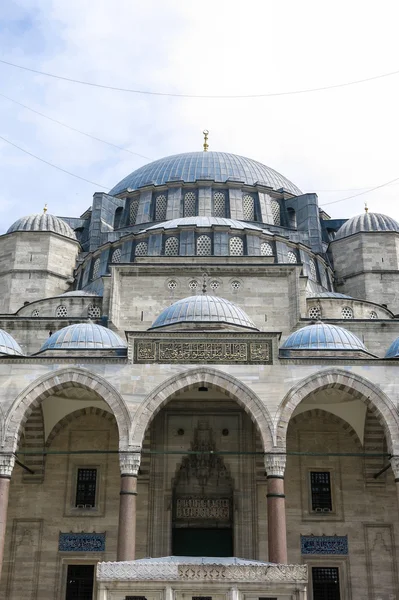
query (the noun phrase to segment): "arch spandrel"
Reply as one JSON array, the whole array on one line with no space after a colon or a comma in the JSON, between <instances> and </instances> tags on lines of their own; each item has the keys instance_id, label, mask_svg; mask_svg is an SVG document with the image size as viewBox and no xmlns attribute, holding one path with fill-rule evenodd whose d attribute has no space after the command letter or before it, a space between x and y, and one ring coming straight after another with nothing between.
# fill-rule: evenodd
<instances>
[{"instance_id":1,"label":"arch spandrel","mask_svg":"<svg viewBox=\"0 0 399 600\"><path fill-rule=\"evenodd\" d=\"M275 421L276 426L275 433L278 448L285 448L288 426L295 410L302 401L310 395L327 388L334 388L347 393L360 400L374 413L384 429L389 451L395 455L399 454L399 415L393 403L386 394L373 383L357 374L340 369L327 369L304 379L291 388L281 403L276 414Z\"/></svg>"},{"instance_id":2,"label":"arch spandrel","mask_svg":"<svg viewBox=\"0 0 399 600\"><path fill-rule=\"evenodd\" d=\"M171 397L178 393L203 385L211 386L236 402L250 417L257 427L262 440L263 449L268 452L273 446L272 421L266 406L254 392L244 384L231 375L209 367L201 367L186 371L172 377L165 381L153 390L140 405L133 419L130 438L132 447L141 447L145 433L155 416L167 403Z\"/></svg>"},{"instance_id":3,"label":"arch spandrel","mask_svg":"<svg viewBox=\"0 0 399 600\"><path fill-rule=\"evenodd\" d=\"M86 369L79 367L69 367L48 373L34 381L20 393L11 406L6 415L3 440L2 444L3 450L15 451L18 445L21 432L31 412L46 398L63 389L74 387L82 387L94 393L109 406L117 423L119 435L119 447L125 450L128 446L129 432L131 421L130 416L125 403L118 391L102 377Z\"/></svg>"}]
</instances>

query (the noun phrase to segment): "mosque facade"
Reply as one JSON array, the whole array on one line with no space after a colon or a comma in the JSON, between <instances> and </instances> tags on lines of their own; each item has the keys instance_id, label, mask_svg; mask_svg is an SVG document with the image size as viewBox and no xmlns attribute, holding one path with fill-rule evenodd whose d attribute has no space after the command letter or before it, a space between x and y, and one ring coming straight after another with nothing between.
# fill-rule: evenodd
<instances>
[{"instance_id":1,"label":"mosque facade","mask_svg":"<svg viewBox=\"0 0 399 600\"><path fill-rule=\"evenodd\" d=\"M367 212L349 219L332 219L319 207L317 194L304 193L288 179L258 161L231 154L211 151L168 156L137 169L107 193L95 193L91 207L79 217L33 214L16 221L0 239L0 528L1 600L341 600L398 600L399 515L399 224L389 216Z\"/></svg>"}]
</instances>

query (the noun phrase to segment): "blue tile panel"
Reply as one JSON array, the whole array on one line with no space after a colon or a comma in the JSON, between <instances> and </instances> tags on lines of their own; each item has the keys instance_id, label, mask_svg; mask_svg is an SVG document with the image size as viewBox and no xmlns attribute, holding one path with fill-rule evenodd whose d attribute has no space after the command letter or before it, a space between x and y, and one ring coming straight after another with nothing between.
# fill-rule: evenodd
<instances>
[{"instance_id":1,"label":"blue tile panel","mask_svg":"<svg viewBox=\"0 0 399 600\"><path fill-rule=\"evenodd\" d=\"M23 356L23 352L19 345L10 334L0 328L0 355L8 355Z\"/></svg>"},{"instance_id":2,"label":"blue tile panel","mask_svg":"<svg viewBox=\"0 0 399 600\"><path fill-rule=\"evenodd\" d=\"M21 218L11 225L7 232L10 233L17 231L30 231L53 232L75 240L77 239L75 233L72 229L64 220L48 213L41 213L39 214L32 214Z\"/></svg>"},{"instance_id":3,"label":"blue tile panel","mask_svg":"<svg viewBox=\"0 0 399 600\"><path fill-rule=\"evenodd\" d=\"M347 536L301 536L301 554L322 555L348 555L348 540Z\"/></svg>"},{"instance_id":4,"label":"blue tile panel","mask_svg":"<svg viewBox=\"0 0 399 600\"><path fill-rule=\"evenodd\" d=\"M62 552L105 552L105 543L106 533L59 533L59 545L58 550Z\"/></svg>"},{"instance_id":5,"label":"blue tile panel","mask_svg":"<svg viewBox=\"0 0 399 600\"><path fill-rule=\"evenodd\" d=\"M181 181L192 183L201 179L209 179L213 181L224 183L230 179L252 185L258 182L277 190L283 188L295 195L301 194L300 190L290 181L274 170L252 159L228 153L218 152L192 152L167 157L157 160L134 171L117 184L109 193L113 195L119 194L127 189L134 190L149 184L160 185L173 181Z\"/></svg>"},{"instance_id":6,"label":"blue tile panel","mask_svg":"<svg viewBox=\"0 0 399 600\"><path fill-rule=\"evenodd\" d=\"M335 350L359 350L366 351L366 348L359 338L349 331L341 327L324 323L315 323L315 324L304 327L293 333L286 340L281 347L281 351L288 350Z\"/></svg>"},{"instance_id":7,"label":"blue tile panel","mask_svg":"<svg viewBox=\"0 0 399 600\"><path fill-rule=\"evenodd\" d=\"M109 329L99 325L91 323L83 323L68 326L59 330L49 337L42 346L41 350L58 349L124 349L128 346L119 336Z\"/></svg>"},{"instance_id":8,"label":"blue tile panel","mask_svg":"<svg viewBox=\"0 0 399 600\"><path fill-rule=\"evenodd\" d=\"M365 212L360 215L354 216L343 224L336 233L335 239L339 239L361 232L380 232L382 231L399 232L399 223L390 217L382 214Z\"/></svg>"},{"instance_id":9,"label":"blue tile panel","mask_svg":"<svg viewBox=\"0 0 399 600\"><path fill-rule=\"evenodd\" d=\"M209 296L205 294L184 298L176 302L164 310L158 317L152 325L150 329L179 323L200 322L222 322L253 329L257 329L253 322L242 309L225 299L214 296Z\"/></svg>"}]
</instances>

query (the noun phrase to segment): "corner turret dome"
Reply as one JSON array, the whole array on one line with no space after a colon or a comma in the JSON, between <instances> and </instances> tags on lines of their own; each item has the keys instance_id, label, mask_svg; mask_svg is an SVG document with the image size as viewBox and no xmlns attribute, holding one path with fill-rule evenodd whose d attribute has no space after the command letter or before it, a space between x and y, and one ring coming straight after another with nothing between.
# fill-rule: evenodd
<instances>
[{"instance_id":1,"label":"corner turret dome","mask_svg":"<svg viewBox=\"0 0 399 600\"><path fill-rule=\"evenodd\" d=\"M15 356L23 356L23 352L19 345L10 334L0 328L0 356L4 355Z\"/></svg>"},{"instance_id":2,"label":"corner turret dome","mask_svg":"<svg viewBox=\"0 0 399 600\"><path fill-rule=\"evenodd\" d=\"M12 233L17 231L42 232L53 232L68 238L75 240L77 239L75 233L69 225L63 219L47 213L41 213L39 214L32 214L21 218L14 222L8 230L7 233Z\"/></svg>"},{"instance_id":3,"label":"corner turret dome","mask_svg":"<svg viewBox=\"0 0 399 600\"><path fill-rule=\"evenodd\" d=\"M242 309L229 301L219 297L202 294L181 299L165 309L157 318L149 329L154 329L162 327L184 323L198 324L203 323L214 324L221 323L257 330L257 328L253 322Z\"/></svg>"},{"instance_id":4,"label":"corner turret dome","mask_svg":"<svg viewBox=\"0 0 399 600\"><path fill-rule=\"evenodd\" d=\"M379 213L364 212L351 218L342 225L335 236L335 240L344 238L357 233L364 232L399 232L399 223L390 217Z\"/></svg>"},{"instance_id":5,"label":"corner turret dome","mask_svg":"<svg viewBox=\"0 0 399 600\"><path fill-rule=\"evenodd\" d=\"M355 335L351 332L341 327L320 322L317 323L306 326L292 333L283 344L280 349L280 356L286 358L291 356L291 351L345 351L368 352L362 341Z\"/></svg>"},{"instance_id":6,"label":"corner turret dome","mask_svg":"<svg viewBox=\"0 0 399 600\"><path fill-rule=\"evenodd\" d=\"M283 188L295 196L302 194L297 186L275 170L254 160L234 154L221 152L190 152L162 158L141 167L130 174L112 188L109 194L116 195L126 191L134 191L146 185L161 185L171 182L182 181L186 183L193 183L198 180L209 180L221 183L225 183L229 180L242 182L252 186L259 183L277 190Z\"/></svg>"},{"instance_id":7,"label":"corner turret dome","mask_svg":"<svg viewBox=\"0 0 399 600\"><path fill-rule=\"evenodd\" d=\"M127 345L116 333L105 327L91 323L81 323L68 326L59 330L50 336L41 347L41 351L50 350L84 350L88 349L111 350L126 350Z\"/></svg>"}]
</instances>

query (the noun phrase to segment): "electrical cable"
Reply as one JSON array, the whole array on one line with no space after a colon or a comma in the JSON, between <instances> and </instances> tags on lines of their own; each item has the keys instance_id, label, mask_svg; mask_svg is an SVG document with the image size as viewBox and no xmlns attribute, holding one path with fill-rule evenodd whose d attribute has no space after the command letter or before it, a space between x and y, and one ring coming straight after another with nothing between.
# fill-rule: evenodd
<instances>
[{"instance_id":1,"label":"electrical cable","mask_svg":"<svg viewBox=\"0 0 399 600\"><path fill-rule=\"evenodd\" d=\"M399 74L399 70L348 82L312 88L282 92L275 92L260 94L232 95L203 95L185 94L161 92L124 88L80 80L41 71L6 61L0 59L0 63L37 74L77 84L116 91L138 94L169 97L201 99L243 99L272 97L310 93L351 86L393 76Z\"/></svg>"},{"instance_id":2,"label":"electrical cable","mask_svg":"<svg viewBox=\"0 0 399 600\"><path fill-rule=\"evenodd\" d=\"M398 181L399 181L399 177L398 177L394 179L377 186L374 187L362 192L337 200L322 204L319 206L322 207L327 206L338 203L358 197L376 190L387 186Z\"/></svg>"},{"instance_id":3,"label":"electrical cable","mask_svg":"<svg viewBox=\"0 0 399 600\"><path fill-rule=\"evenodd\" d=\"M26 154L34 158L43 163L71 176L106 190L110 190L110 187L106 187L101 184L97 183L75 174L56 165L26 150L14 143L8 140L2 136L0 136L0 140L2 140L6 143L16 148Z\"/></svg>"}]
</instances>

